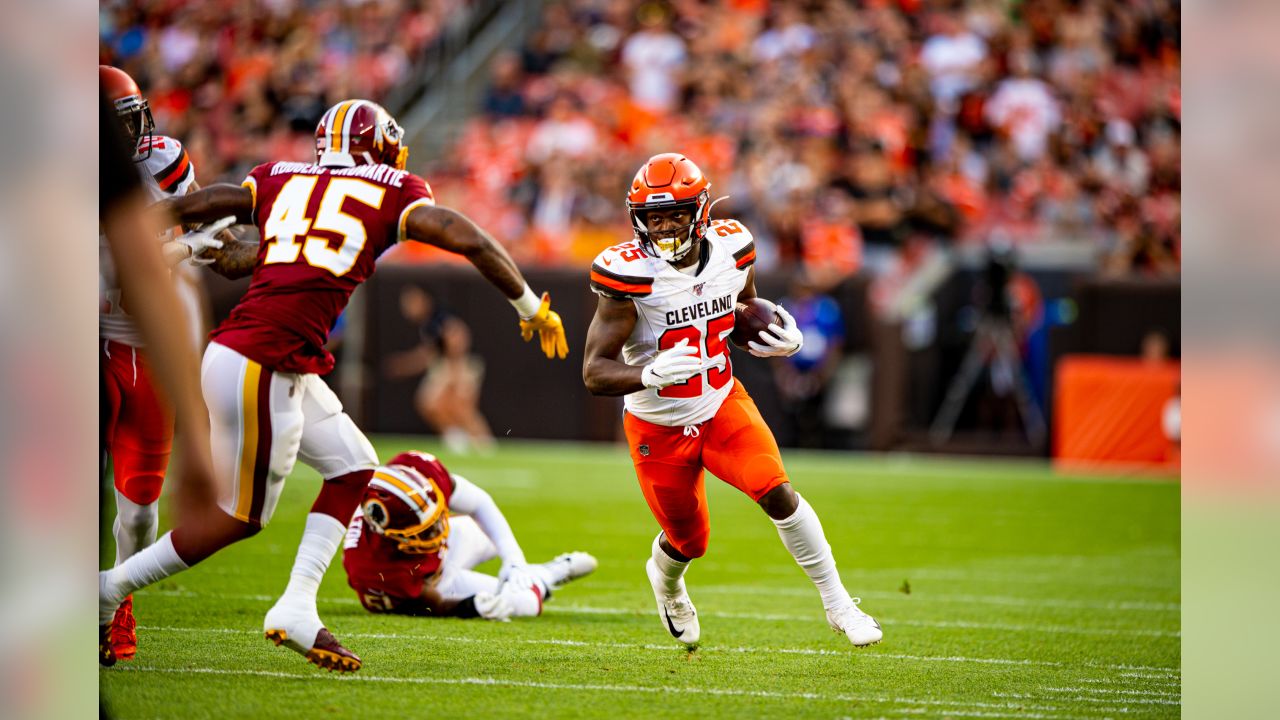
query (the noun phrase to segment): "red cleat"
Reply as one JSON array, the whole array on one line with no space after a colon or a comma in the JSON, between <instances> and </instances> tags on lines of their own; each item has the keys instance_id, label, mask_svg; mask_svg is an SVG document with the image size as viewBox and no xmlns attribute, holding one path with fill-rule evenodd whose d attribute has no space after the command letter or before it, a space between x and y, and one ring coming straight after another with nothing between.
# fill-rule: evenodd
<instances>
[{"instance_id":1,"label":"red cleat","mask_svg":"<svg viewBox=\"0 0 1280 720\"><path fill-rule=\"evenodd\" d=\"M131 660L135 657L137 648L136 619L134 618L132 596L126 597L118 608L109 626L109 640L110 648L115 659L124 660Z\"/></svg>"},{"instance_id":2,"label":"red cleat","mask_svg":"<svg viewBox=\"0 0 1280 720\"><path fill-rule=\"evenodd\" d=\"M354 672L360 669L362 662L360 658L342 646L333 634L325 628L321 628L312 647L306 650L299 649L294 643L289 643L287 632L279 629L269 630L265 633L266 638L278 646L283 645L302 653L308 661L324 669L342 672Z\"/></svg>"}]
</instances>

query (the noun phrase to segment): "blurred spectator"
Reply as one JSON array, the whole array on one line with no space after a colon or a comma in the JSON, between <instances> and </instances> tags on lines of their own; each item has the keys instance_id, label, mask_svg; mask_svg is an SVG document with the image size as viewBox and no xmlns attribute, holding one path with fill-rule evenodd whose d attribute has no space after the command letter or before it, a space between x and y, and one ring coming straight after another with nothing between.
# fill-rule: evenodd
<instances>
[{"instance_id":1,"label":"blurred spectator","mask_svg":"<svg viewBox=\"0 0 1280 720\"><path fill-rule=\"evenodd\" d=\"M806 340L800 351L791 357L774 360L774 377L790 423L790 445L819 448L830 446L825 415L825 407L828 387L841 360L844 341L844 320L839 306L834 298L821 292L810 277L800 273L794 279L788 296L779 302L793 315Z\"/></svg>"},{"instance_id":2,"label":"blurred spectator","mask_svg":"<svg viewBox=\"0 0 1280 720\"><path fill-rule=\"evenodd\" d=\"M670 20L665 10L656 3L648 3L641 6L639 13L640 30L632 35L625 43L622 52L622 61L628 71L631 95L634 101L642 107L659 113L672 110L677 100L679 73L685 63L686 55L684 40L670 30Z\"/></svg>"},{"instance_id":3,"label":"blurred spectator","mask_svg":"<svg viewBox=\"0 0 1280 720\"><path fill-rule=\"evenodd\" d=\"M1049 136L1058 129L1060 122L1059 107L1048 85L1034 75L1034 60L1030 52L1021 52L1010 57L1012 75L1002 81L986 105L986 113L992 124L1004 135L1010 138L1019 158L1024 161L1033 161L1043 156L1048 147Z\"/></svg>"},{"instance_id":4,"label":"blurred spectator","mask_svg":"<svg viewBox=\"0 0 1280 720\"><path fill-rule=\"evenodd\" d=\"M936 100L947 109L964 93L978 84L981 66L987 55L987 46L980 37L966 28L961 18L956 14L944 12L936 16L934 21L937 31L926 39L921 50L921 61L931 77L930 88Z\"/></svg>"},{"instance_id":5,"label":"blurred spectator","mask_svg":"<svg viewBox=\"0 0 1280 720\"><path fill-rule=\"evenodd\" d=\"M485 454L493 448L493 438L488 424L478 407L484 372L484 360L470 352L471 334L465 323L456 317L447 317L442 324L440 340L441 352L431 364L415 398L415 405L421 417L441 435L446 446L454 454L464 454L474 450Z\"/></svg>"}]
</instances>

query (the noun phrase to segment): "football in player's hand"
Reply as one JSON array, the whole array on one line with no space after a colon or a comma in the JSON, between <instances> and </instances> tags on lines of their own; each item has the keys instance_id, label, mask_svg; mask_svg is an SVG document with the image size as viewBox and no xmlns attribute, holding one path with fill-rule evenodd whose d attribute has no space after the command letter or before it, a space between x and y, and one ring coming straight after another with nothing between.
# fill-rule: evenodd
<instances>
[{"instance_id":1,"label":"football in player's hand","mask_svg":"<svg viewBox=\"0 0 1280 720\"><path fill-rule=\"evenodd\" d=\"M782 320L777 314L775 304L767 300L756 297L737 303L735 310L735 321L734 328L729 339L740 348L747 348L747 343L753 341L760 342L759 333L767 329L770 324L782 324Z\"/></svg>"}]
</instances>

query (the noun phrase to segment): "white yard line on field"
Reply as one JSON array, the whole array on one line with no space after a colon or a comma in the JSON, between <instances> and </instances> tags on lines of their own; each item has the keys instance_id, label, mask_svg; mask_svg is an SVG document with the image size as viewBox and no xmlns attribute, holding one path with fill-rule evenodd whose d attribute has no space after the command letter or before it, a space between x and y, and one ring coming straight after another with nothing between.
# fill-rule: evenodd
<instances>
[{"instance_id":1,"label":"white yard line on field","mask_svg":"<svg viewBox=\"0 0 1280 720\"><path fill-rule=\"evenodd\" d=\"M1175 631L1115 629L1107 628L1079 628L1057 625L1024 625L1001 623L980 623L964 621L933 621L896 619L876 613L878 620L887 625L893 624L910 626L967 629L985 629L1016 632L1036 632L1054 634L1073 634L1109 636L1116 635L1178 638L1181 632ZM745 613L725 611L706 611L699 614L705 617L767 621L792 621L813 622L819 618L816 612L812 615L763 613ZM568 605L548 605L545 610L550 613L574 613L612 615L646 615L648 611L626 608Z\"/></svg>"},{"instance_id":2,"label":"white yard line on field","mask_svg":"<svg viewBox=\"0 0 1280 720\"><path fill-rule=\"evenodd\" d=\"M1144 611L1159 612L1181 612L1180 603L1137 601L1096 601L1054 598L1032 598L1012 596L969 594L943 594L921 593L907 594L889 591L861 591L855 594L868 598L917 601L921 603L956 603L1077 609ZM690 593L759 595L761 590L760 586L723 584L701 585L693 584ZM815 596L815 591L810 587L791 587L783 588L769 587L769 594L792 596Z\"/></svg>"},{"instance_id":3,"label":"white yard line on field","mask_svg":"<svg viewBox=\"0 0 1280 720\"><path fill-rule=\"evenodd\" d=\"M1041 697L1033 694L994 692L993 697L1001 698L1035 700L1035 701L1054 700L1097 703L1131 703L1149 705L1174 706L1181 706L1180 698L1174 699L1136 698L1132 697L1116 698L1104 698L1079 695L1072 697L1055 697L1051 698ZM1057 690L1066 690L1064 689L1045 689L1051 692Z\"/></svg>"},{"instance_id":4,"label":"white yard line on field","mask_svg":"<svg viewBox=\"0 0 1280 720\"><path fill-rule=\"evenodd\" d=\"M1102 695L1146 696L1181 699L1181 692L1177 692L1157 690L1143 690L1113 689L1097 687L1070 687L1066 688L1048 687L1039 687L1037 691L1068 693L1088 693Z\"/></svg>"},{"instance_id":5,"label":"white yard line on field","mask_svg":"<svg viewBox=\"0 0 1280 720\"><path fill-rule=\"evenodd\" d=\"M1181 694L1181 679L1177 677L1171 677L1167 675L1153 674L1120 673L1117 677L1080 679L1080 682L1095 686L1116 685L1128 687L1134 684L1133 678L1142 678L1148 684L1158 688L1166 688L1163 692Z\"/></svg>"},{"instance_id":6,"label":"white yard line on field","mask_svg":"<svg viewBox=\"0 0 1280 720\"><path fill-rule=\"evenodd\" d=\"M957 656L927 656L887 653L876 650L846 650L842 651L814 648L739 647L704 646L699 652L720 652L750 654L770 654L853 657L880 660L902 660L924 662L968 663L1015 666L1038 666L1068 669L1081 666L1111 670L1136 668L1131 665L1116 665L1096 663L1076 664L1051 661ZM675 643L662 644L590 641L547 638L510 638L503 641L535 645L644 650L672 653L686 651ZM467 636L444 636L431 634L373 633L342 633L342 637L361 639L380 639L488 644L495 642L492 638ZM257 630L245 630L229 628L207 628L139 626L139 630L144 631L204 634L258 634ZM1152 670L1164 670L1164 668L1146 668Z\"/></svg>"},{"instance_id":7,"label":"white yard line on field","mask_svg":"<svg viewBox=\"0 0 1280 720\"><path fill-rule=\"evenodd\" d=\"M265 677L298 680L419 684L426 685L464 685L583 691L658 694L684 694L792 700L809 700L835 702L862 702L897 705L955 708L960 710L946 709L944 713L971 716L965 708L989 708L994 711L1016 710L1020 708L1054 711L1059 709L1055 706L1035 706L1010 703L991 703L864 695L835 694L827 695L809 692L787 692L725 688L691 687L663 687L610 684L559 683L479 677L393 677L362 674L357 675L305 674L258 670L205 668L169 668L150 666L125 666L120 671L144 673L198 674ZM1071 716L1018 712L993 712L982 717L1003 717L1045 720L1065 720Z\"/></svg>"},{"instance_id":8,"label":"white yard line on field","mask_svg":"<svg viewBox=\"0 0 1280 720\"><path fill-rule=\"evenodd\" d=\"M966 629L987 629L1014 632L1035 632L1053 634L1110 635L1180 638L1180 631L1100 628L1080 628L1058 625L1023 625L1003 623L981 623L962 621L901 620L876 614L882 622L909 626ZM816 611L812 614L746 613L727 611L703 611L701 616L762 621L789 621L812 622L821 619ZM569 613L640 616L649 612L635 608L548 604L545 610L551 614ZM171 597L204 597L261 602L275 602L276 596L253 594L199 593L188 591L162 590L146 590L145 593ZM322 604L358 605L359 601L354 598L335 598L328 597L317 600Z\"/></svg>"}]
</instances>

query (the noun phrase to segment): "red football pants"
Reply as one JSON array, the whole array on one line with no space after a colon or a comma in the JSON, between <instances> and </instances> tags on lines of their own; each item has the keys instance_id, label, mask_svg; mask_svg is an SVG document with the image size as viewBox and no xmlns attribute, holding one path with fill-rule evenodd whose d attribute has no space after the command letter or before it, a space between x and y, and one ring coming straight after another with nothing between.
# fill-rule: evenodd
<instances>
[{"instance_id":1,"label":"red football pants","mask_svg":"<svg viewBox=\"0 0 1280 720\"><path fill-rule=\"evenodd\" d=\"M704 468L758 502L768 492L788 481L776 441L743 385L735 378L733 388L713 418L687 432L685 428L657 425L627 414L623 420L629 448L643 493L651 511L673 547L686 557L695 558L705 555L710 533L709 514L704 481Z\"/></svg>"},{"instance_id":2,"label":"red football pants","mask_svg":"<svg viewBox=\"0 0 1280 720\"><path fill-rule=\"evenodd\" d=\"M159 496L171 449L173 433L173 415L167 402L157 392L143 352L128 345L106 340L102 346L100 360L104 380L102 400L106 405L104 438L112 461L115 487L129 500L138 504L148 504L156 501Z\"/></svg>"}]
</instances>

